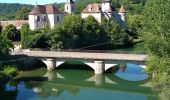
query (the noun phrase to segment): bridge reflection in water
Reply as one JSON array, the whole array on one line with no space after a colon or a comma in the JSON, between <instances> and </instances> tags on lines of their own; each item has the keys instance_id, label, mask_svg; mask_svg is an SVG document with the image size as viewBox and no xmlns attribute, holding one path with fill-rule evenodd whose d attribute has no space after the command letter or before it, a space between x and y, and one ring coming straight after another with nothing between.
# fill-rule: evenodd
<instances>
[{"instance_id":1,"label":"bridge reflection in water","mask_svg":"<svg viewBox=\"0 0 170 100\"><path fill-rule=\"evenodd\" d=\"M109 100L113 99L118 100L157 100L157 98L153 93L150 88L148 84L149 84L148 80L141 81L137 82L128 81L121 79L112 73L107 73L103 75L97 75L93 73L93 71L78 70L66 69L62 69L51 71L47 71L43 68L43 74L42 72L40 76L38 72L37 72L35 76L31 73L30 73L25 76L21 76L20 79L21 79L18 85L16 86L18 86L17 90L19 91L18 93L17 100L22 100L23 98L23 93L29 94L30 97L27 98L33 98L33 100L41 99L54 100L95 100L93 99L101 100L105 100L103 99ZM22 80L25 78L35 77L39 77L42 76L41 78L48 79L45 81L38 81L32 80L26 81ZM11 85L7 85L7 89L10 89Z\"/></svg>"}]
</instances>

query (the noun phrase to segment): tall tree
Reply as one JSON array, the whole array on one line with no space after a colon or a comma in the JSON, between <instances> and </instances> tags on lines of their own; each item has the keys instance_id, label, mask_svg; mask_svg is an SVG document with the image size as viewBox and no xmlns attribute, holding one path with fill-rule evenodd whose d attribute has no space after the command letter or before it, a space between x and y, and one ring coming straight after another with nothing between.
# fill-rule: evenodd
<instances>
[{"instance_id":1,"label":"tall tree","mask_svg":"<svg viewBox=\"0 0 170 100\"><path fill-rule=\"evenodd\" d=\"M23 6L19 11L17 11L15 19L20 20L28 20L28 16L31 10L28 8Z\"/></svg>"},{"instance_id":2,"label":"tall tree","mask_svg":"<svg viewBox=\"0 0 170 100\"><path fill-rule=\"evenodd\" d=\"M12 43L6 38L1 35L3 34L0 34L0 55L9 54L10 50L11 46L12 48Z\"/></svg>"},{"instance_id":3,"label":"tall tree","mask_svg":"<svg viewBox=\"0 0 170 100\"><path fill-rule=\"evenodd\" d=\"M3 28L3 32L1 32L5 35L4 36L13 41L19 41L20 39L20 33L16 28L14 25L10 24L11 25L7 25L7 26Z\"/></svg>"},{"instance_id":4,"label":"tall tree","mask_svg":"<svg viewBox=\"0 0 170 100\"><path fill-rule=\"evenodd\" d=\"M147 52L149 55L148 62L148 66L149 72L153 74L153 76L157 76L154 79L154 85L161 94L165 94L160 98L163 100L169 100L169 91L166 91L170 89L170 83L169 79L170 75L170 35L170 28L169 30L170 24L170 11L169 13L170 7L170 0L147 0L146 5L145 3L144 18L144 23L143 28L141 31L144 37L147 50Z\"/></svg>"}]
</instances>

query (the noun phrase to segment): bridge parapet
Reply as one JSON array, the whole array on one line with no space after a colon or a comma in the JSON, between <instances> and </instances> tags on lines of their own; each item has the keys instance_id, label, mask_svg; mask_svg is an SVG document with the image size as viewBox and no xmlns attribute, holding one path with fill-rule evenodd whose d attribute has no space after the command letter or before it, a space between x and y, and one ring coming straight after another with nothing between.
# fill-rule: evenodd
<instances>
[{"instance_id":1,"label":"bridge parapet","mask_svg":"<svg viewBox=\"0 0 170 100\"><path fill-rule=\"evenodd\" d=\"M56 66L57 67L67 61L74 60L80 61L88 65L93 69L94 69L96 75L97 74L103 74L104 71L114 66L115 65L119 64L128 63L138 64L142 66L145 66L145 61L147 57L146 55L128 54L122 54L104 53L91 53L73 52L62 52L44 51L28 51L26 52L22 52L14 54L17 55L26 55L31 57L35 57L42 60L47 66L48 71L49 70L53 70Z\"/></svg>"}]
</instances>

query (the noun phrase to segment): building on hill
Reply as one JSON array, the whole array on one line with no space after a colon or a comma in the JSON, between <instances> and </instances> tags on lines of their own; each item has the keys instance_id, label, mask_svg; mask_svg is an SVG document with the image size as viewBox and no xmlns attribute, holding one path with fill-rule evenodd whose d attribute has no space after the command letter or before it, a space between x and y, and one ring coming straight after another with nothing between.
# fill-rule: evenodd
<instances>
[{"instance_id":1,"label":"building on hill","mask_svg":"<svg viewBox=\"0 0 170 100\"><path fill-rule=\"evenodd\" d=\"M59 11L57 8L52 5L36 5L29 14L29 21L30 29L32 30L45 28L46 26L50 26L48 27L53 28L56 24L60 24L62 22L63 18L66 14L74 14L75 12L74 1L72 0L67 0L67 2L65 4L65 11L63 12Z\"/></svg>"},{"instance_id":2,"label":"building on hill","mask_svg":"<svg viewBox=\"0 0 170 100\"><path fill-rule=\"evenodd\" d=\"M57 8L52 5L36 5L29 14L29 21L30 29L32 30L45 28L46 26L50 26L48 27L53 28L56 24L60 24L61 23L63 19L66 14L75 14L75 5L73 0L67 0L65 4L65 8L64 12L59 11ZM121 28L125 28L126 16L126 11L123 5L121 7L119 11L117 11L113 8L111 4L111 0L102 0L100 4L96 3L92 4L89 4L81 13L81 17L84 18L85 18L91 15L99 22L101 22L102 18L105 17L109 20L114 20L119 24Z\"/></svg>"},{"instance_id":3,"label":"building on hill","mask_svg":"<svg viewBox=\"0 0 170 100\"><path fill-rule=\"evenodd\" d=\"M75 14L75 5L73 0L67 0L67 2L65 4L65 12L69 13L70 14Z\"/></svg>"},{"instance_id":4,"label":"building on hill","mask_svg":"<svg viewBox=\"0 0 170 100\"><path fill-rule=\"evenodd\" d=\"M99 22L101 22L102 18L105 17L109 20L114 20L119 24L121 28L125 28L126 16L126 12L124 6L122 5L119 11L117 11L113 8L111 4L111 0L102 0L102 1L99 5L98 3L90 4L84 9L81 13L82 18L85 18L91 15L92 16Z\"/></svg>"},{"instance_id":5,"label":"building on hill","mask_svg":"<svg viewBox=\"0 0 170 100\"><path fill-rule=\"evenodd\" d=\"M51 28L55 26L55 24L60 24L62 21L63 17L63 13L58 10L57 8L52 5L36 5L29 14L29 21L30 29L32 30L46 28L44 27L49 26Z\"/></svg>"}]
</instances>

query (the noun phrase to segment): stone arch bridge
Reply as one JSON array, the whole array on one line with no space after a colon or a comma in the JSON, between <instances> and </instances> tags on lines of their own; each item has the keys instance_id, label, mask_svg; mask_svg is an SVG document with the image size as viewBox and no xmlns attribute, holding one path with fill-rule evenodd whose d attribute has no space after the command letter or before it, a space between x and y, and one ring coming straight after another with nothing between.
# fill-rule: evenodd
<instances>
[{"instance_id":1,"label":"stone arch bridge","mask_svg":"<svg viewBox=\"0 0 170 100\"><path fill-rule=\"evenodd\" d=\"M53 70L54 68L59 66L67 61L74 60L79 61L89 66L94 70L95 74L103 74L103 72L112 67L118 64L127 63L137 64L141 67L145 68L146 66L145 62L147 57L146 55L138 54L123 54L105 53L96 53L78 52L66 52L48 51L27 51L25 52L15 52L14 55L26 55L30 57L35 57L40 60L46 64L48 70Z\"/></svg>"}]
</instances>

